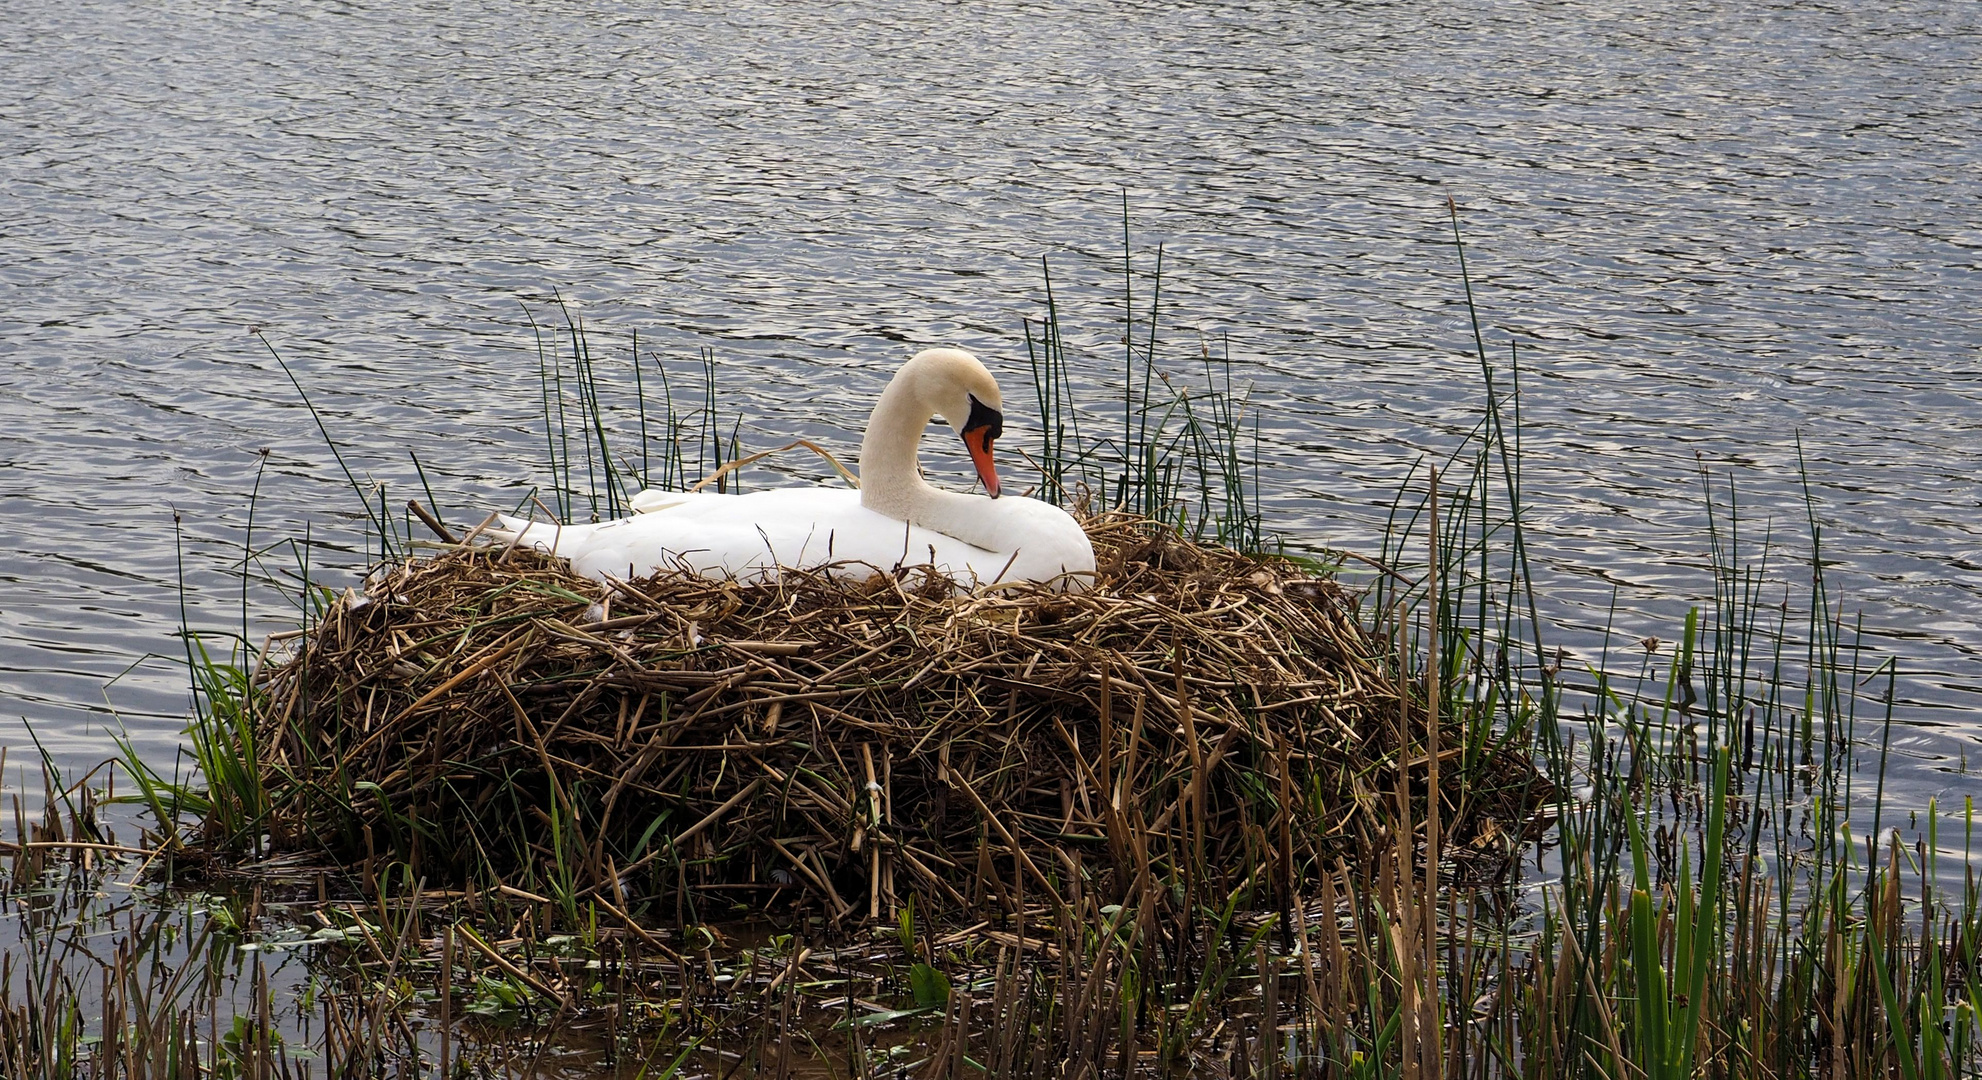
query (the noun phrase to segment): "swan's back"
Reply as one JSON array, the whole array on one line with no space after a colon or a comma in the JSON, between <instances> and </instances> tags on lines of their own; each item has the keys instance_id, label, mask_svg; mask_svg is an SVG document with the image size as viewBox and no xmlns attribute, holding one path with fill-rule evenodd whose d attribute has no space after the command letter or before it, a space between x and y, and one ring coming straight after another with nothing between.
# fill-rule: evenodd
<instances>
[{"instance_id":1,"label":"swan's back","mask_svg":"<svg viewBox=\"0 0 1982 1080\"><path fill-rule=\"evenodd\" d=\"M780 568L815 569L826 567L858 578L927 564L962 583L1065 580L1064 575L1086 575L1070 582L1076 589L1092 579L1095 558L1085 532L1064 510L1036 500L1017 497L982 501L995 509L997 549L985 548L866 509L855 491L820 487L779 489L740 495L642 492L635 505L654 508L636 516L592 525L560 526L505 520L503 525L524 544L567 559L575 572L597 579L642 577L665 571L686 571L708 577L758 581L774 576Z\"/></svg>"}]
</instances>

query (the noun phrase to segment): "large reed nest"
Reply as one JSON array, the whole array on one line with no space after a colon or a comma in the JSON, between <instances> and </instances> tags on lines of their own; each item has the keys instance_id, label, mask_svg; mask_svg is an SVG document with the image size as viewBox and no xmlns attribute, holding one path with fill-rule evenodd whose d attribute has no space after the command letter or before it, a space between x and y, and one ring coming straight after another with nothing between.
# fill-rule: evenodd
<instances>
[{"instance_id":1,"label":"large reed nest","mask_svg":"<svg viewBox=\"0 0 1982 1080\"><path fill-rule=\"evenodd\" d=\"M603 586L529 551L463 547L384 568L311 627L293 657L263 670L258 739L277 846L322 849L352 864L403 861L426 879L586 900L631 918L696 920L796 905L840 924L890 916L912 897L924 916L978 918L1001 911L1144 901L1219 910L1235 895L1259 908L1285 903L1318 871L1387 843L1401 804L1422 822L1428 766L1420 693L1406 692L1385 643L1361 630L1350 596L1292 562L1194 545L1144 520L1107 514L1086 523L1101 563L1097 587L1069 595L1026 586L965 595L916 574L849 582L801 572L756 585L675 576ZM1495 756L1442 731L1442 851L1485 850L1527 818L1541 785L1521 748Z\"/></svg>"}]
</instances>

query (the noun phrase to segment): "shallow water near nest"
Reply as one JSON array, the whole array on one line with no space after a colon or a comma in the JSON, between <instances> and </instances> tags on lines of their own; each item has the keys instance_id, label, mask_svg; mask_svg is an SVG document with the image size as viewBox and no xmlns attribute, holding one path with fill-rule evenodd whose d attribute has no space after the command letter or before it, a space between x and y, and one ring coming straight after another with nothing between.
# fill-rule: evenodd
<instances>
[{"instance_id":1,"label":"shallow water near nest","mask_svg":"<svg viewBox=\"0 0 1982 1080\"><path fill-rule=\"evenodd\" d=\"M1200 11L911 7L885 20L745 4L649 15L570 4L427 14L306 8L25 6L7 47L9 79L0 272L14 299L0 320L0 449L10 483L0 506L0 741L28 763L25 720L67 771L102 760L118 720L167 769L188 710L173 632L184 613L196 628L240 625L238 560L261 448L272 450L253 513L257 542L308 538L315 573L363 565L359 511L300 404L249 328L258 326L296 366L357 469L411 495L418 451L442 509L458 522L542 483L534 345L524 313L561 288L615 363L639 343L683 371L709 346L748 449L804 436L850 451L872 395L915 346L953 343L980 352L1024 400L1020 322L1043 309L1038 257L1051 257L1081 379L1105 419L1120 365L1121 188L1130 194L1139 307L1163 242L1162 340L1185 376L1204 340L1229 342L1260 408L1266 526L1296 546L1374 551L1387 505L1415 460L1455 446L1480 416L1479 377L1443 207L1459 199L1495 363L1519 341L1530 542L1552 640L1596 662L1608 623L1617 642L1665 635L1709 592L1698 467L1735 477L1751 540L1773 532L1776 571L1794 581L1807 545L1797 437L1846 618L1863 609L1869 670L1889 656L1900 666L1889 797L1906 806L1963 796L1982 694L1982 560L1974 524L1982 495L1982 302L1971 139L1982 38L1974 9L1930 4L1622 14L1487 3L1228 15ZM250 589L245 612L256 635L294 623L271 590ZM965 482L962 458L930 462L941 479ZM1006 446L1033 438L1014 409Z\"/></svg>"}]
</instances>

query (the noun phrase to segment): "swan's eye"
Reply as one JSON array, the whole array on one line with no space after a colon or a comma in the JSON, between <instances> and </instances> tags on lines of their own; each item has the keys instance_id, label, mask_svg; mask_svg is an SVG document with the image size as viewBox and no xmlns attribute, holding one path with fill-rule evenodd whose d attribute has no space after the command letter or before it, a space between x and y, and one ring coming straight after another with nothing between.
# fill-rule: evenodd
<instances>
[{"instance_id":1,"label":"swan's eye","mask_svg":"<svg viewBox=\"0 0 1982 1080\"><path fill-rule=\"evenodd\" d=\"M961 429L963 434L968 435L980 429L988 429L983 437L986 446L1002 436L1002 415L1000 411L987 406L973 395L968 395L971 407L968 419Z\"/></svg>"}]
</instances>

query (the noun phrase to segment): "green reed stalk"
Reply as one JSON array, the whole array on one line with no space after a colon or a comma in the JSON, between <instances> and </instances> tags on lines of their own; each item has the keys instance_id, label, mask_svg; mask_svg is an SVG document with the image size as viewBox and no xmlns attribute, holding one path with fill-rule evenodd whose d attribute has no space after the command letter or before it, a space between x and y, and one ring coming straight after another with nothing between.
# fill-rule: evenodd
<instances>
[{"instance_id":1,"label":"green reed stalk","mask_svg":"<svg viewBox=\"0 0 1982 1080\"><path fill-rule=\"evenodd\" d=\"M1134 254L1125 216L1121 340L1124 345L1121 440L1087 436L1081 430L1077 400L1070 381L1063 311L1047 262L1041 259L1047 314L1037 326L1029 319L1021 322L1041 420L1041 495L1055 502L1086 498L1094 510L1115 507L1171 524L1191 539L1209 539L1245 551L1260 551L1265 544L1257 496L1259 481L1259 423L1253 415L1250 454L1246 444L1246 415L1251 390L1234 390L1229 343L1217 362L1203 349L1203 389L1192 389L1175 380L1158 359L1164 249L1158 245L1146 319L1138 321L1135 292Z\"/></svg>"},{"instance_id":2,"label":"green reed stalk","mask_svg":"<svg viewBox=\"0 0 1982 1080\"><path fill-rule=\"evenodd\" d=\"M568 439L563 421L563 395L559 362L556 357L555 338L551 350L545 350L544 331L526 305L522 306L535 336L540 379L540 403L544 419L547 444L547 465L550 471L552 497L559 521L570 521L571 515L568 494L570 488Z\"/></svg>"},{"instance_id":3,"label":"green reed stalk","mask_svg":"<svg viewBox=\"0 0 1982 1080\"><path fill-rule=\"evenodd\" d=\"M314 422L366 514L370 525L379 534L382 551L388 552L394 549L394 531L391 518L372 507L365 488L355 478L335 441L330 435L321 415L293 371L279 355L265 336L257 330L255 335L289 379Z\"/></svg>"}]
</instances>

